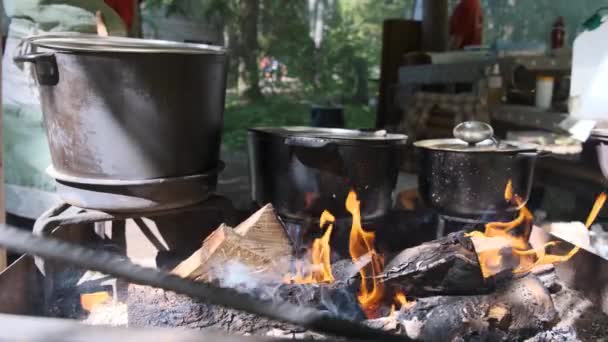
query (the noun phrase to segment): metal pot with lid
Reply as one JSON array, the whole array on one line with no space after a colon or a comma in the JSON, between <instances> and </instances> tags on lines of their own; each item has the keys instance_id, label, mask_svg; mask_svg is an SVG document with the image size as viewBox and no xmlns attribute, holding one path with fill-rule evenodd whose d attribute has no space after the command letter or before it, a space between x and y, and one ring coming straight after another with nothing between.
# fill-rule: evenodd
<instances>
[{"instance_id":1,"label":"metal pot with lid","mask_svg":"<svg viewBox=\"0 0 608 342\"><path fill-rule=\"evenodd\" d=\"M67 33L52 33L26 38L14 58L16 62L32 63L40 90L41 102L52 161L52 175L58 180L60 193L65 201L72 204L102 210L158 210L188 205L202 201L215 187L221 164L219 159L225 92L227 56L224 48L215 46L164 41ZM61 191L69 185L71 192Z\"/></svg>"},{"instance_id":2,"label":"metal pot with lid","mask_svg":"<svg viewBox=\"0 0 608 342\"><path fill-rule=\"evenodd\" d=\"M355 190L361 203L361 215L364 220L372 220L385 216L392 204L392 193L396 183L400 164L401 150L407 139L406 135L396 134L389 134L385 131L366 131L330 128L300 127L259 127L249 129L248 138L250 177L252 198L259 206L271 202L282 217L295 220L318 219L324 210L328 210L337 218L350 216L345 207L344 202L350 190Z\"/></svg>"},{"instance_id":3,"label":"metal pot with lid","mask_svg":"<svg viewBox=\"0 0 608 342\"><path fill-rule=\"evenodd\" d=\"M123 180L137 180L185 176L204 173L218 167L224 101L227 56L225 49L216 46L119 37L102 37L95 35L71 33L52 33L25 38L22 45L37 51L15 55L15 61L32 63L39 85L41 101L53 165L56 172L72 177Z\"/></svg>"},{"instance_id":4,"label":"metal pot with lid","mask_svg":"<svg viewBox=\"0 0 608 342\"><path fill-rule=\"evenodd\" d=\"M419 167L418 180L420 196L426 205L444 216L457 220L489 221L515 214L529 199L532 183L535 163L539 153L536 145L509 141L498 141L493 135L492 126L482 122L469 121L461 123L453 129L454 139L435 139L418 141L413 144L419 151ZM511 183L512 192L519 197L520 201L507 200L505 192L508 183Z\"/></svg>"}]
</instances>

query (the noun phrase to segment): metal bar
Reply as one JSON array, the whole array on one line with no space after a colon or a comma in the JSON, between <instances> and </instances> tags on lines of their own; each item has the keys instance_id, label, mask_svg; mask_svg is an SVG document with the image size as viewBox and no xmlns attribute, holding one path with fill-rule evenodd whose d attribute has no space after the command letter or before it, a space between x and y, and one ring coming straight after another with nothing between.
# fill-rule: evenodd
<instances>
[{"instance_id":1,"label":"metal bar","mask_svg":"<svg viewBox=\"0 0 608 342\"><path fill-rule=\"evenodd\" d=\"M197 298L212 304L228 307L277 320L298 325L317 332L354 339L393 341L402 341L410 339L404 336L398 336L364 326L358 323L333 316L328 313L314 309L295 305L285 302L280 303L266 300L256 299L246 294L240 293L232 289L223 288L204 283L194 282L157 269L143 267L135 264L122 256L104 251L94 250L62 241L54 238L37 236L11 227L4 226L0 231L0 245L5 248L39 256L44 258L57 260L91 270L122 278L132 283L156 287Z\"/></svg>"},{"instance_id":2,"label":"metal bar","mask_svg":"<svg viewBox=\"0 0 608 342\"><path fill-rule=\"evenodd\" d=\"M204 202L190 206L157 211L145 212L124 212L111 213L88 209L82 209L83 211L76 214L66 214L67 210L73 207L68 204L62 203L50 209L37 219L34 228L34 233L38 235L45 235L51 233L52 229L62 225L72 225L92 223L107 221L123 220L136 218L149 217L147 218L181 213L203 209L207 210L215 208L219 209L223 209L222 202L225 199L220 196L212 196Z\"/></svg>"}]
</instances>

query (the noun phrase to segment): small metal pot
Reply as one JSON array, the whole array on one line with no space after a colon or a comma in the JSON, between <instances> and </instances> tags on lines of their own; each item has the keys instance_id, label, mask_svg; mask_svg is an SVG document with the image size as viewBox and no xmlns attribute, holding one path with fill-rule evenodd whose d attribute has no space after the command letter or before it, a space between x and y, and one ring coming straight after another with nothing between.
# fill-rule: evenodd
<instances>
[{"instance_id":1,"label":"small metal pot","mask_svg":"<svg viewBox=\"0 0 608 342\"><path fill-rule=\"evenodd\" d=\"M259 206L271 202L279 214L285 218L299 220L319 217L324 210L329 210L335 217L351 217L345 207L345 200L350 190L355 190L361 203L361 215L364 220L371 220L384 216L392 206L392 192L395 186L399 170L401 150L407 139L406 135L388 134L384 131L370 132L355 130L303 127L260 127L250 129L248 135L250 178L253 199Z\"/></svg>"},{"instance_id":2,"label":"small metal pot","mask_svg":"<svg viewBox=\"0 0 608 342\"><path fill-rule=\"evenodd\" d=\"M438 139L417 141L413 144L419 150L419 193L425 205L437 211L440 215L457 220L489 221L514 214L528 201L532 185L535 162L539 154L535 145L506 141L497 142L493 137L493 130L488 124L477 122L466 122L454 128L455 139ZM511 180L513 192L521 198L521 202L517 204L505 199L505 188Z\"/></svg>"}]
</instances>

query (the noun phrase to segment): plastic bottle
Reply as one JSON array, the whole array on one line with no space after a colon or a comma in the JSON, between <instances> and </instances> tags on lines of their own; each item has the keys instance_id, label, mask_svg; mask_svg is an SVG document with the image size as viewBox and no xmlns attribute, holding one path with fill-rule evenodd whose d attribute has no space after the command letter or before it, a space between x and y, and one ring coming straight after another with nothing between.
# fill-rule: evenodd
<instances>
[{"instance_id":1,"label":"plastic bottle","mask_svg":"<svg viewBox=\"0 0 608 342\"><path fill-rule=\"evenodd\" d=\"M487 95L487 101L488 105L493 105L501 103L504 93L502 74L501 76L499 64L494 64L491 69L490 73L488 76L488 81L487 88L488 86Z\"/></svg>"},{"instance_id":2,"label":"plastic bottle","mask_svg":"<svg viewBox=\"0 0 608 342\"><path fill-rule=\"evenodd\" d=\"M536 82L536 86L535 103L537 108L547 109L551 108L553 92L554 84L554 78L550 76L537 76Z\"/></svg>"}]
</instances>

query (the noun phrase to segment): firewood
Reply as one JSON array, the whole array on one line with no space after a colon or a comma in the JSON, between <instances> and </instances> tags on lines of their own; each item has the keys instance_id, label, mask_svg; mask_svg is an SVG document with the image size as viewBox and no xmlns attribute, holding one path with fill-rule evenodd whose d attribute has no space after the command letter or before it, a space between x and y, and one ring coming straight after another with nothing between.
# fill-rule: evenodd
<instances>
[{"instance_id":1,"label":"firewood","mask_svg":"<svg viewBox=\"0 0 608 342\"><path fill-rule=\"evenodd\" d=\"M250 246L251 251L274 260L281 259L287 259L293 257L293 248L283 226L279 220L272 204L267 204L243 222L234 228L235 233L246 238L257 242Z\"/></svg>"},{"instance_id":2,"label":"firewood","mask_svg":"<svg viewBox=\"0 0 608 342\"><path fill-rule=\"evenodd\" d=\"M238 262L251 268L251 271L262 271L272 269L274 273L283 274L288 271L289 262L293 252L291 244L283 227L278 220L272 204L268 204L240 224L234 229L223 224L205 239L201 248L180 264L172 272L184 278L203 280L210 280L214 277L210 272L213 267L220 267L227 262Z\"/></svg>"},{"instance_id":3,"label":"firewood","mask_svg":"<svg viewBox=\"0 0 608 342\"><path fill-rule=\"evenodd\" d=\"M185 278L201 280L210 280L214 277L211 272L213 267L220 267L229 261L241 263L252 268L252 270L263 270L271 267L275 264L274 260L269 257L258 254L251 249L256 242L242 237L234 232L233 229L225 225L222 225L205 239L202 247L193 254L187 259L174 268L173 273L181 277Z\"/></svg>"},{"instance_id":4,"label":"firewood","mask_svg":"<svg viewBox=\"0 0 608 342\"><path fill-rule=\"evenodd\" d=\"M557 314L550 295L539 280L532 275L505 284L494 293L485 295L465 296L439 296L417 299L413 306L398 312L394 318L385 318L384 320L369 322L373 325L386 327L392 331L404 334L414 339L434 341L449 341L459 338L466 339L473 336L484 337L479 340L509 340L525 338L556 323Z\"/></svg>"},{"instance_id":5,"label":"firewood","mask_svg":"<svg viewBox=\"0 0 608 342\"><path fill-rule=\"evenodd\" d=\"M491 277L506 272L511 272L518 267L519 263L522 258L513 254L513 245L512 240L500 236L494 237L474 236L470 238L479 260L484 260L485 257L489 256L494 257L493 259L500 262L494 263L487 263L483 271L482 272L485 277ZM533 260L531 256L525 258L530 259L530 265Z\"/></svg>"},{"instance_id":6,"label":"firewood","mask_svg":"<svg viewBox=\"0 0 608 342\"><path fill-rule=\"evenodd\" d=\"M404 250L392 259L386 266L380 280L392 287L399 288L409 296L453 295L478 294L491 292L494 282L485 280L481 273L478 259L470 239L461 232L457 232L437 240L432 241Z\"/></svg>"}]
</instances>

